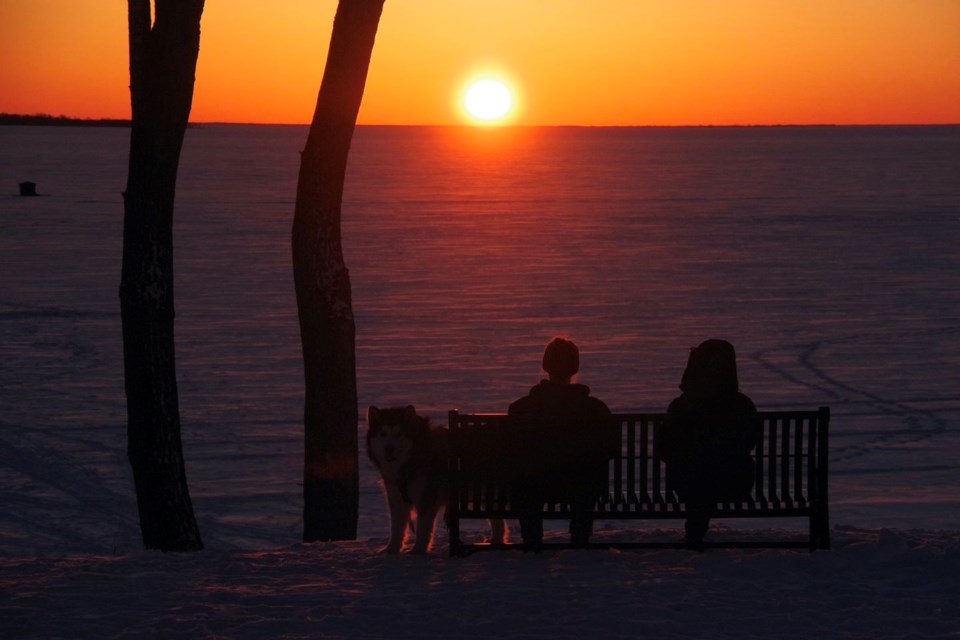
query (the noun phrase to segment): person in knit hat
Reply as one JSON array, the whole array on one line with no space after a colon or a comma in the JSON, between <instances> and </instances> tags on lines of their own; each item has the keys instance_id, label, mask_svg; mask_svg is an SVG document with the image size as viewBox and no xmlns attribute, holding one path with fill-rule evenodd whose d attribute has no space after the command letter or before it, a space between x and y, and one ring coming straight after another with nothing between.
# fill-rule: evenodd
<instances>
[{"instance_id":1,"label":"person in knit hat","mask_svg":"<svg viewBox=\"0 0 960 640\"><path fill-rule=\"evenodd\" d=\"M532 388L528 394L510 405L508 411L517 429L516 441L522 452L523 472L514 485L513 494L527 514L519 518L524 546L537 551L542 543L543 531L542 507L545 500L570 501L573 511L570 524L571 543L576 546L586 546L592 532L592 518L583 514L606 490L608 461L612 456L612 448L619 443L610 423L610 410L602 401L590 395L590 387L572 382L580 367L579 348L567 338L557 337L550 341L543 352L542 367L548 376Z\"/></svg>"}]
</instances>

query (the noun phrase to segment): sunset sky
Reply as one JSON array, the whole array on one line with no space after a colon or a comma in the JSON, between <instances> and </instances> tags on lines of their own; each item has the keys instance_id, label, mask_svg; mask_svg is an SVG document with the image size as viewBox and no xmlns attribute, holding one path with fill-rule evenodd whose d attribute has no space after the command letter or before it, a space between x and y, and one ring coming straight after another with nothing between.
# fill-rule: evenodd
<instances>
[{"instance_id":1,"label":"sunset sky","mask_svg":"<svg viewBox=\"0 0 960 640\"><path fill-rule=\"evenodd\" d=\"M514 105L507 122L528 125L615 125L960 123L960 0L386 0L359 121L368 124L460 124L467 121L461 99L470 78L493 75L512 87ZM337 0L206 0L192 121L307 123L313 112ZM63 114L78 117L129 117L126 3L121 0L0 0L0 112Z\"/></svg>"}]
</instances>

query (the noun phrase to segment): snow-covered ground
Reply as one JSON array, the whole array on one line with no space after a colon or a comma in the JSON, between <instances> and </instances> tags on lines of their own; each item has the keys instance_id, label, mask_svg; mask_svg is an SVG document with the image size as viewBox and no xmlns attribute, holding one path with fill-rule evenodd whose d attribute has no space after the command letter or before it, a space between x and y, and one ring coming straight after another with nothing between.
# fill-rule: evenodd
<instances>
[{"instance_id":1,"label":"snow-covered ground","mask_svg":"<svg viewBox=\"0 0 960 640\"><path fill-rule=\"evenodd\" d=\"M441 526L436 550L426 557L377 555L389 528L374 468L363 460L358 541L300 545L301 371L289 262L289 229L300 129L263 127L201 127L189 131L178 195L177 241L178 369L188 479L206 549L198 554L168 555L141 551L126 445L117 289L126 131L6 127L0 138L0 638L552 638L939 638L960 637L960 436L957 432L960 311L955 131L782 130L642 132L548 132L517 144L506 158L426 130L364 130L355 144L345 226L358 323L358 373L362 406L413 403L440 422L445 410L498 411L536 382L541 345L556 332L569 332L583 347L583 378L614 410L663 409L675 392L687 347L715 333L738 345L744 389L765 409L831 407L831 517L835 526L831 551L752 550L490 553L449 560ZM676 539L681 523L633 525L597 523L598 536ZM771 537L804 524L720 522L715 535ZM17 198L16 180L36 179L40 198ZM606 181L599 190L578 168L585 157Z\"/></svg>"},{"instance_id":2,"label":"snow-covered ground","mask_svg":"<svg viewBox=\"0 0 960 640\"><path fill-rule=\"evenodd\" d=\"M531 555L516 553L480 553L464 559L449 559L441 552L422 557L377 555L378 540L279 547L255 551L209 551L187 555L137 553L0 559L0 634L5 638L513 638L798 638L955 638L960 636L960 534L947 532L843 529L834 532L834 549L812 553L801 551L565 551Z\"/></svg>"}]
</instances>

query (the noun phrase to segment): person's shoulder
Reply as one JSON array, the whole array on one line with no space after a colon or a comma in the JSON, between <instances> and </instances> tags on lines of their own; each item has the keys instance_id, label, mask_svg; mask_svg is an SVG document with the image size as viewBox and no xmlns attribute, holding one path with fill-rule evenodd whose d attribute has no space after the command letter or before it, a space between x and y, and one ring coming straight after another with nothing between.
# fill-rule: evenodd
<instances>
[{"instance_id":1,"label":"person's shoulder","mask_svg":"<svg viewBox=\"0 0 960 640\"><path fill-rule=\"evenodd\" d=\"M688 411L690 404L689 399L684 395L680 395L673 399L669 404L667 408L667 414L674 415Z\"/></svg>"},{"instance_id":2,"label":"person's shoulder","mask_svg":"<svg viewBox=\"0 0 960 640\"><path fill-rule=\"evenodd\" d=\"M745 394L738 391L735 396L737 402L746 410L752 412L756 412L757 410L756 406L752 399Z\"/></svg>"},{"instance_id":3,"label":"person's shoulder","mask_svg":"<svg viewBox=\"0 0 960 640\"><path fill-rule=\"evenodd\" d=\"M569 385L568 397L576 403L580 404L581 410L585 409L589 412L595 414L610 414L611 412L608 406L603 401L596 397L591 395L591 390L589 386L580 383Z\"/></svg>"},{"instance_id":4,"label":"person's shoulder","mask_svg":"<svg viewBox=\"0 0 960 640\"><path fill-rule=\"evenodd\" d=\"M530 407L531 401L529 396L525 396L516 400L509 405L507 413L513 415L528 412Z\"/></svg>"},{"instance_id":5,"label":"person's shoulder","mask_svg":"<svg viewBox=\"0 0 960 640\"><path fill-rule=\"evenodd\" d=\"M516 400L508 406L508 414L529 413L536 409L537 400L535 398L541 390L541 385L538 384L531 388L528 394Z\"/></svg>"},{"instance_id":6,"label":"person's shoulder","mask_svg":"<svg viewBox=\"0 0 960 640\"><path fill-rule=\"evenodd\" d=\"M587 398L590 404L591 410L598 414L607 415L612 413L610 409L607 404L598 398L591 396Z\"/></svg>"}]
</instances>

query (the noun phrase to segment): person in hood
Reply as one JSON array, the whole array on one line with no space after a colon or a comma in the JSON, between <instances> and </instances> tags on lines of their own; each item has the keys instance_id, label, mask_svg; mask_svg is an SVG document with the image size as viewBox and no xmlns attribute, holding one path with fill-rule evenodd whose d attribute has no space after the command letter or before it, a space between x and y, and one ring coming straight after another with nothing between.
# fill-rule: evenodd
<instances>
[{"instance_id":1,"label":"person in hood","mask_svg":"<svg viewBox=\"0 0 960 640\"><path fill-rule=\"evenodd\" d=\"M523 542L526 548L537 550L542 543L543 531L542 509L545 501L570 502L572 510L570 524L571 544L585 547L592 532L592 518L586 513L598 498L607 492L608 463L619 443L619 430L612 423L607 405L591 395L589 387L572 382L580 367L578 347L571 341L557 336L546 346L541 366L548 376L533 387L528 394L510 405L508 411L516 430L516 443L522 453L523 469L513 486L513 496L525 514L519 518Z\"/></svg>"},{"instance_id":2,"label":"person in hood","mask_svg":"<svg viewBox=\"0 0 960 640\"><path fill-rule=\"evenodd\" d=\"M751 452L757 445L761 436L762 427L754 404L749 397L740 392L734 346L726 340L710 339L691 349L680 386L682 394L670 403L664 425L655 433L655 450L666 465L668 487L686 504L689 515L685 523L686 543L699 548L709 527L709 510L722 502L733 502L748 498L754 483L755 467Z\"/></svg>"}]
</instances>

